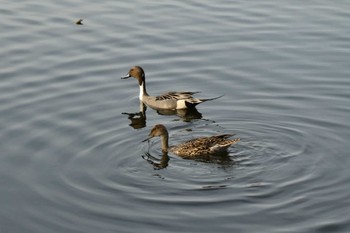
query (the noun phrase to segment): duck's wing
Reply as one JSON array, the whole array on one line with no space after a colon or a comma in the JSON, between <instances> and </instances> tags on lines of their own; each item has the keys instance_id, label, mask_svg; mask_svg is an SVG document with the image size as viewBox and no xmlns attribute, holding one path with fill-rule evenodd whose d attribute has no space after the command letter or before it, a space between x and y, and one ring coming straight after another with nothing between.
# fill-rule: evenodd
<instances>
[{"instance_id":1,"label":"duck's wing","mask_svg":"<svg viewBox=\"0 0 350 233\"><path fill-rule=\"evenodd\" d=\"M185 158L192 158L198 156L213 154L217 154L226 153L229 146L241 140L239 138L235 139L227 139L235 134L223 134L221 135L206 137L196 138L188 141L184 143L173 146L169 149L174 153Z\"/></svg>"},{"instance_id":2,"label":"duck's wing","mask_svg":"<svg viewBox=\"0 0 350 233\"><path fill-rule=\"evenodd\" d=\"M221 135L217 135L208 137L204 137L196 138L190 140L183 143L183 146L191 148L206 148L208 149L217 144L219 144L223 142L228 138L234 135L235 134L223 134Z\"/></svg>"},{"instance_id":3,"label":"duck's wing","mask_svg":"<svg viewBox=\"0 0 350 233\"><path fill-rule=\"evenodd\" d=\"M230 137L234 136L234 134L221 134L223 135L219 135L208 137L204 137L193 139L185 143L192 146L193 147L201 148L203 150L210 150L212 154L213 153L224 151L231 145L236 143L241 139L227 139Z\"/></svg>"},{"instance_id":4,"label":"duck's wing","mask_svg":"<svg viewBox=\"0 0 350 233\"><path fill-rule=\"evenodd\" d=\"M213 145L218 144L227 140L227 138L234 136L236 134L220 134L222 135L218 135L207 137L198 138L198 143L202 143L207 145L209 147Z\"/></svg>"},{"instance_id":5,"label":"duck's wing","mask_svg":"<svg viewBox=\"0 0 350 233\"><path fill-rule=\"evenodd\" d=\"M168 100L172 100L176 101L180 100L193 99L192 95L193 95L200 92L166 92L160 95L155 97L156 102L157 101Z\"/></svg>"}]
</instances>

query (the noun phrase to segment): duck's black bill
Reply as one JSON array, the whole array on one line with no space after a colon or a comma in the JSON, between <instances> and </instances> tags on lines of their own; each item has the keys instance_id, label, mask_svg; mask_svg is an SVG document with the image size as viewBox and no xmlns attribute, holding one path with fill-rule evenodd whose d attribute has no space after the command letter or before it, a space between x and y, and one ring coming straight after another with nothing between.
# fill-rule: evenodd
<instances>
[{"instance_id":1,"label":"duck's black bill","mask_svg":"<svg viewBox=\"0 0 350 233\"><path fill-rule=\"evenodd\" d=\"M130 74L125 75L127 76L122 76L121 79L126 79L131 77Z\"/></svg>"},{"instance_id":2,"label":"duck's black bill","mask_svg":"<svg viewBox=\"0 0 350 233\"><path fill-rule=\"evenodd\" d=\"M141 142L144 142L149 141L152 137L150 137L146 138L146 139Z\"/></svg>"}]
</instances>

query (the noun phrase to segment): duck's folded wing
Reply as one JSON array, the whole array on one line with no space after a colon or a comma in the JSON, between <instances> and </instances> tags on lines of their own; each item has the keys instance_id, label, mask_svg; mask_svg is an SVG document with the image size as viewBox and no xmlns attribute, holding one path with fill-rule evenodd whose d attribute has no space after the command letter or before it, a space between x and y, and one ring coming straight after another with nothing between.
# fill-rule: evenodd
<instances>
[{"instance_id":1,"label":"duck's folded wing","mask_svg":"<svg viewBox=\"0 0 350 233\"><path fill-rule=\"evenodd\" d=\"M156 101L165 100L176 100L189 99L193 98L192 95L193 95L200 92L167 92L157 96L156 97Z\"/></svg>"}]
</instances>

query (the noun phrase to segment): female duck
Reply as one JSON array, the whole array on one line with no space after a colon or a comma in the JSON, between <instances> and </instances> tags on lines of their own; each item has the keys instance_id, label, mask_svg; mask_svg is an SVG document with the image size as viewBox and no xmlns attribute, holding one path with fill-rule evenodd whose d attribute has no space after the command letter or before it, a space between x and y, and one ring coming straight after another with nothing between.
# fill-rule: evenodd
<instances>
[{"instance_id":1,"label":"female duck","mask_svg":"<svg viewBox=\"0 0 350 233\"><path fill-rule=\"evenodd\" d=\"M236 143L241 140L239 138L235 139L226 139L234 135L232 134L225 134L208 137L202 137L193 139L188 141L184 143L169 147L168 142L168 132L165 126L161 124L156 124L153 128L150 133L148 138L144 142L154 137L161 137L161 144L162 152L165 153L169 151L181 157L186 158L192 158L202 156L220 154L227 152L228 147Z\"/></svg>"},{"instance_id":2,"label":"female duck","mask_svg":"<svg viewBox=\"0 0 350 233\"><path fill-rule=\"evenodd\" d=\"M122 79L126 79L132 77L138 80L140 91L139 95L139 99L144 103L152 108L157 109L168 109L172 110L179 109L184 109L192 107L203 102L216 99L222 97L220 96L215 98L207 99L201 99L195 98L191 95L198 93L199 92L167 92L162 94L158 96L151 96L147 93L146 89L145 76L144 70L139 66L133 66L129 71L127 75L122 77Z\"/></svg>"}]
</instances>

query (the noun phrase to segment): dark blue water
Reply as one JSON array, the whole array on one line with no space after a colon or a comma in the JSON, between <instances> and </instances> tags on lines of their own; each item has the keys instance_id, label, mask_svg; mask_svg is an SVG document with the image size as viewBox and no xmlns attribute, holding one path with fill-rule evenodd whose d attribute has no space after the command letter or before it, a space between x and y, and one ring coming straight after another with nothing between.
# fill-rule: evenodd
<instances>
[{"instance_id":1,"label":"dark blue water","mask_svg":"<svg viewBox=\"0 0 350 233\"><path fill-rule=\"evenodd\" d=\"M210 232L350 232L350 226L350 159L349 155L350 123L350 45L350 3L343 1L284 2L280 1L226 1L207 3L200 1L181 3L174 1L151 2L135 1L131 2L59 1L4 1L0 8L0 34L1 48L0 77L0 233L30 232ZM156 168L141 157L148 154L161 159L160 142L143 143L153 125L166 124L170 132L170 143L178 143L194 137L233 132L242 140L230 150L228 156L205 161L186 160L169 153L169 161L163 160L162 166ZM155 95L170 90L202 91L197 96L207 98L225 94L222 98L199 105L196 113L160 113L149 108L140 114L137 83L134 79L120 80L134 64L145 68L148 92ZM83 25L74 24L79 18L83 18Z\"/></svg>"}]
</instances>

